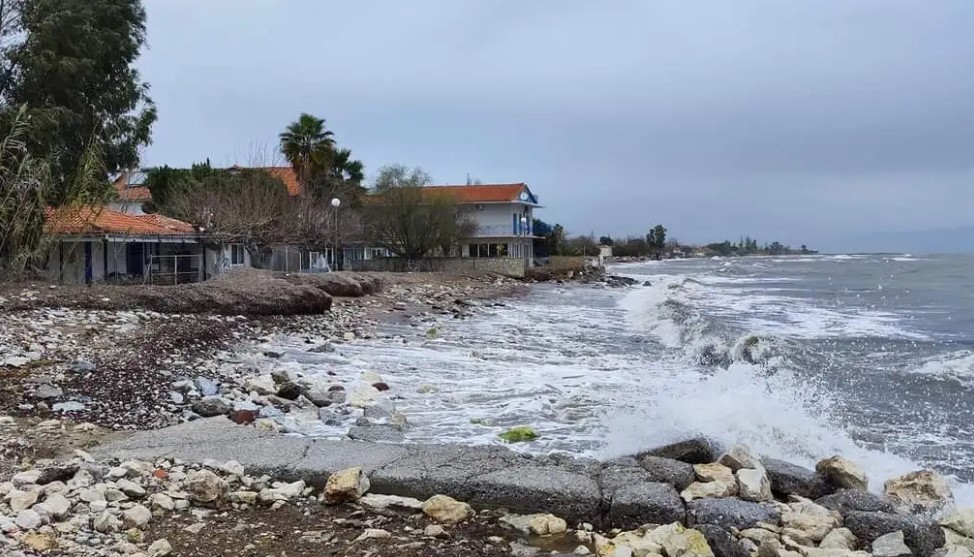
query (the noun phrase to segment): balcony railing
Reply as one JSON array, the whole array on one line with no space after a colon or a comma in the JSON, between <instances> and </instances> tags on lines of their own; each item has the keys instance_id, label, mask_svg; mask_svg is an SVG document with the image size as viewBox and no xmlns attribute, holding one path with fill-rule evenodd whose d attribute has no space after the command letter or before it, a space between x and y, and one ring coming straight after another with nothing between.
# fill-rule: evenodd
<instances>
[{"instance_id":1,"label":"balcony railing","mask_svg":"<svg viewBox=\"0 0 974 557\"><path fill-rule=\"evenodd\" d=\"M522 230L520 235L516 233L512 225L479 225L474 233L474 237L500 237L519 236L528 237L531 235L529 230Z\"/></svg>"}]
</instances>

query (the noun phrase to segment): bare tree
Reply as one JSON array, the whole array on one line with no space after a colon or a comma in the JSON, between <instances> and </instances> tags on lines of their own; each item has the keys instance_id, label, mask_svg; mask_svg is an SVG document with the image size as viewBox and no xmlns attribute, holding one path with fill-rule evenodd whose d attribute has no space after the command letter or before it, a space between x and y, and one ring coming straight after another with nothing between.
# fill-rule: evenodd
<instances>
[{"instance_id":1,"label":"bare tree","mask_svg":"<svg viewBox=\"0 0 974 557\"><path fill-rule=\"evenodd\" d=\"M431 188L408 184L400 186L391 185L381 189L363 209L364 232L370 242L412 262L438 255L449 256L452 247L460 244L472 235L476 225L461 212L452 198Z\"/></svg>"}]
</instances>

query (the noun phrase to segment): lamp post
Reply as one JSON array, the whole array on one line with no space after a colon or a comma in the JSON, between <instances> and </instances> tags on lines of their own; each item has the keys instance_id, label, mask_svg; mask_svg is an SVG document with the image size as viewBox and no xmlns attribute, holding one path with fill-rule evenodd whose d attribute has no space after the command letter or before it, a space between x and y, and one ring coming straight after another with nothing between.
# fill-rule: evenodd
<instances>
[{"instance_id":1,"label":"lamp post","mask_svg":"<svg viewBox=\"0 0 974 557\"><path fill-rule=\"evenodd\" d=\"M333 198L331 201L331 205L335 210L335 234L334 243L333 266L333 270L338 270L338 261L339 239L339 208L341 204L341 200L337 198Z\"/></svg>"}]
</instances>

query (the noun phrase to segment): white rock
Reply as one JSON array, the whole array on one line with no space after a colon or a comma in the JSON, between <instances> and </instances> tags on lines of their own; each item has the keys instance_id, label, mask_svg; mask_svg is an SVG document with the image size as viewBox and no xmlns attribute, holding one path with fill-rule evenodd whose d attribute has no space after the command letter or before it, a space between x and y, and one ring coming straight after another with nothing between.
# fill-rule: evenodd
<instances>
[{"instance_id":1,"label":"white rock","mask_svg":"<svg viewBox=\"0 0 974 557\"><path fill-rule=\"evenodd\" d=\"M32 470L15 474L11 480L14 486L19 488L28 485L36 484L42 473L40 470Z\"/></svg>"},{"instance_id":2,"label":"white rock","mask_svg":"<svg viewBox=\"0 0 974 557\"><path fill-rule=\"evenodd\" d=\"M228 474L239 476L245 476L245 470L244 466L235 460L231 460L226 462L219 466L219 470L220 470Z\"/></svg>"},{"instance_id":3,"label":"white rock","mask_svg":"<svg viewBox=\"0 0 974 557\"><path fill-rule=\"evenodd\" d=\"M92 526L97 532L106 533L117 531L121 525L121 521L107 510L105 510L94 519Z\"/></svg>"},{"instance_id":4,"label":"white rock","mask_svg":"<svg viewBox=\"0 0 974 557\"><path fill-rule=\"evenodd\" d=\"M251 491L234 491L229 494L229 498L231 502L250 505L256 504L259 496L258 493Z\"/></svg>"},{"instance_id":5,"label":"white rock","mask_svg":"<svg viewBox=\"0 0 974 557\"><path fill-rule=\"evenodd\" d=\"M172 553L173 549L170 543L164 539L160 539L151 544L148 549L148 557L165 557Z\"/></svg>"},{"instance_id":6,"label":"white rock","mask_svg":"<svg viewBox=\"0 0 974 557\"><path fill-rule=\"evenodd\" d=\"M370 483L368 478L360 468L350 468L332 474L327 481L324 491L324 498L326 503L330 504L334 504L357 501L367 492L370 487Z\"/></svg>"},{"instance_id":7,"label":"white rock","mask_svg":"<svg viewBox=\"0 0 974 557\"><path fill-rule=\"evenodd\" d=\"M753 469L741 468L736 473L740 498L746 501L759 502L767 502L773 500L773 495L771 489L771 483L766 473L763 469Z\"/></svg>"},{"instance_id":8,"label":"white rock","mask_svg":"<svg viewBox=\"0 0 974 557\"><path fill-rule=\"evenodd\" d=\"M149 500L153 509L159 509L167 511L173 511L175 508L175 503L173 499L164 493L156 493L151 496Z\"/></svg>"},{"instance_id":9,"label":"white rock","mask_svg":"<svg viewBox=\"0 0 974 557\"><path fill-rule=\"evenodd\" d=\"M526 534L547 535L562 533L567 531L567 523L562 519L550 514L539 514L525 515L509 514L500 518L499 522L509 526Z\"/></svg>"},{"instance_id":10,"label":"white rock","mask_svg":"<svg viewBox=\"0 0 974 557\"><path fill-rule=\"evenodd\" d=\"M941 509L952 503L953 495L945 477L930 470L920 470L886 481L884 485L884 491L894 502L912 511L926 512Z\"/></svg>"},{"instance_id":11,"label":"white rock","mask_svg":"<svg viewBox=\"0 0 974 557\"><path fill-rule=\"evenodd\" d=\"M833 456L817 463L816 467L816 471L830 479L836 486L849 489L868 490L868 479L866 475L860 468L850 461L840 456Z\"/></svg>"},{"instance_id":12,"label":"white rock","mask_svg":"<svg viewBox=\"0 0 974 557\"><path fill-rule=\"evenodd\" d=\"M386 539L391 538L391 533L385 530L379 529L375 529L369 528L364 531L355 541L361 541L371 539Z\"/></svg>"},{"instance_id":13,"label":"white rock","mask_svg":"<svg viewBox=\"0 0 974 557\"><path fill-rule=\"evenodd\" d=\"M24 491L16 490L9 493L7 497L12 511L17 512L28 509L36 504L39 498L40 491L36 490L32 491Z\"/></svg>"},{"instance_id":14,"label":"white rock","mask_svg":"<svg viewBox=\"0 0 974 557\"><path fill-rule=\"evenodd\" d=\"M137 504L132 507L124 511L122 515L125 525L130 528L140 528L150 522L152 518L152 514L150 510L141 505Z\"/></svg>"},{"instance_id":15,"label":"white rock","mask_svg":"<svg viewBox=\"0 0 974 557\"><path fill-rule=\"evenodd\" d=\"M791 528L803 532L815 542L819 542L830 532L839 526L841 520L829 510L811 501L803 499L797 502L789 504L788 509L782 513L781 520L782 527Z\"/></svg>"},{"instance_id":16,"label":"white rock","mask_svg":"<svg viewBox=\"0 0 974 557\"><path fill-rule=\"evenodd\" d=\"M437 524L427 526L424 530L424 534L426 537L439 538L445 538L450 536L443 527Z\"/></svg>"},{"instance_id":17,"label":"white rock","mask_svg":"<svg viewBox=\"0 0 974 557\"><path fill-rule=\"evenodd\" d=\"M855 550L857 546L857 539L853 533L847 528L837 528L828 533L822 540L818 547L825 549L836 549Z\"/></svg>"},{"instance_id":18,"label":"white rock","mask_svg":"<svg viewBox=\"0 0 974 557\"><path fill-rule=\"evenodd\" d=\"M267 374L245 380L244 387L248 392L255 392L260 395L276 395L277 388L273 378L270 374Z\"/></svg>"},{"instance_id":19,"label":"white rock","mask_svg":"<svg viewBox=\"0 0 974 557\"><path fill-rule=\"evenodd\" d=\"M25 530L32 530L40 527L43 521L43 520L39 513L33 510L28 509L19 511L15 519L16 525Z\"/></svg>"},{"instance_id":20,"label":"white rock","mask_svg":"<svg viewBox=\"0 0 974 557\"><path fill-rule=\"evenodd\" d=\"M292 483L276 482L273 485L274 490L278 491L288 498L295 498L300 496L304 490L306 486L305 482L301 480Z\"/></svg>"},{"instance_id":21,"label":"white rock","mask_svg":"<svg viewBox=\"0 0 974 557\"><path fill-rule=\"evenodd\" d=\"M727 467L736 472L742 469L749 469L764 470L763 465L758 457L756 457L746 445L738 444L733 447L719 458L718 463Z\"/></svg>"},{"instance_id":22,"label":"white rock","mask_svg":"<svg viewBox=\"0 0 974 557\"><path fill-rule=\"evenodd\" d=\"M388 495L366 494L357 502L361 505L377 509L395 508L402 509L419 511L422 507L422 501L412 498Z\"/></svg>"},{"instance_id":23,"label":"white rock","mask_svg":"<svg viewBox=\"0 0 974 557\"><path fill-rule=\"evenodd\" d=\"M463 522L473 517L474 513L473 509L466 503L460 502L450 497L443 495L435 495L423 503L422 508L423 513L435 521L444 524L451 525Z\"/></svg>"},{"instance_id":24,"label":"white rock","mask_svg":"<svg viewBox=\"0 0 974 557\"><path fill-rule=\"evenodd\" d=\"M880 537L873 541L872 546L872 552L875 557L912 557L912 552L905 544L903 531L897 531Z\"/></svg>"},{"instance_id":25,"label":"white rock","mask_svg":"<svg viewBox=\"0 0 974 557\"><path fill-rule=\"evenodd\" d=\"M80 470L66 483L68 490L72 491L90 487L94 484L94 479L88 471L84 470Z\"/></svg>"},{"instance_id":26,"label":"white rock","mask_svg":"<svg viewBox=\"0 0 974 557\"><path fill-rule=\"evenodd\" d=\"M143 498L146 494L146 490L139 484L126 479L119 479L116 483L117 488L128 496L135 498Z\"/></svg>"},{"instance_id":27,"label":"white rock","mask_svg":"<svg viewBox=\"0 0 974 557\"><path fill-rule=\"evenodd\" d=\"M33 508L40 513L50 517L55 521L63 520L70 512L72 504L66 497L58 493L47 495L46 500Z\"/></svg>"},{"instance_id":28,"label":"white rock","mask_svg":"<svg viewBox=\"0 0 974 557\"><path fill-rule=\"evenodd\" d=\"M685 501L689 502L695 499L710 498L721 498L732 497L738 493L738 487L735 479L735 484L729 484L722 482L694 482L679 494Z\"/></svg>"}]
</instances>

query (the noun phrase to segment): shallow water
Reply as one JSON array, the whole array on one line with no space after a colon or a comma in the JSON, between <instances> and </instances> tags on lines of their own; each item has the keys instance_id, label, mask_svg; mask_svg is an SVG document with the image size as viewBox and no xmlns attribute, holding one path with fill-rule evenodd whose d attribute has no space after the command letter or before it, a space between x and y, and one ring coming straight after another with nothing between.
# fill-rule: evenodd
<instances>
[{"instance_id":1,"label":"shallow water","mask_svg":"<svg viewBox=\"0 0 974 557\"><path fill-rule=\"evenodd\" d=\"M558 452L600 457L625 454L692 435L707 434L725 443L744 442L760 453L805 464L838 452L864 465L876 488L887 478L923 465L957 477L958 500L974 504L974 493L963 483L974 479L974 291L964 280L974 268L974 259L861 256L820 256L797 258L757 258L655 263L620 267L614 270L653 284L620 290L580 285L535 287L527 298L439 328L438 338L428 339L425 326L388 328L382 338L341 345L337 354L309 354L295 341L288 355L302 371L348 378L375 371L391 386L395 407L409 418L408 442L498 443L497 434L513 425L530 425L540 433L540 440L516 447L531 452ZM313 434L340 437L348 430L345 423L336 427L316 426Z\"/></svg>"}]
</instances>

